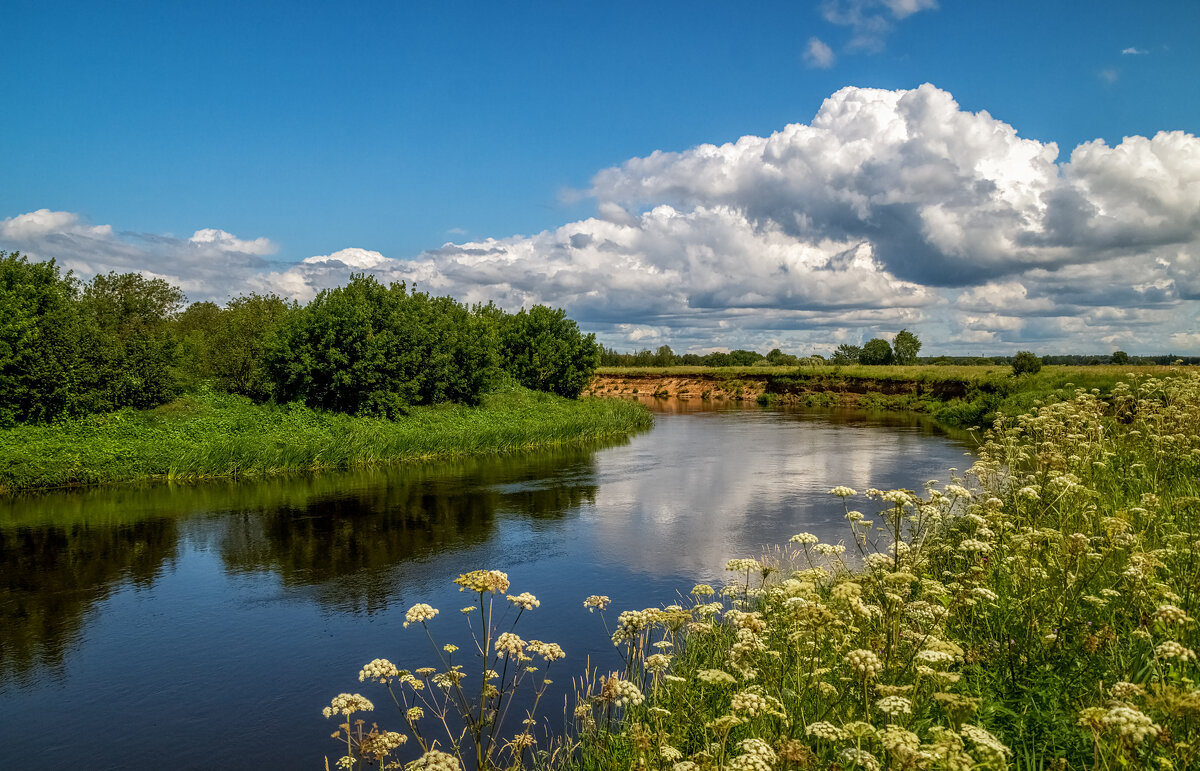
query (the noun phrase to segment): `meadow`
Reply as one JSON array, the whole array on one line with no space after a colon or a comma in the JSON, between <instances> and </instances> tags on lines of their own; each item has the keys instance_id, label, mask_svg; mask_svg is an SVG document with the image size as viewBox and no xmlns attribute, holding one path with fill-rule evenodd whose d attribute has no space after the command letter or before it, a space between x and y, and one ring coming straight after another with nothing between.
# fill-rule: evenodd
<instances>
[{"instance_id":1,"label":"meadow","mask_svg":"<svg viewBox=\"0 0 1200 771\"><path fill-rule=\"evenodd\" d=\"M1075 388L1068 398L1032 402L1030 412L997 419L969 470L913 489L830 489L844 504L847 537L834 544L802 532L758 555L731 555L724 586L696 585L677 602L610 613L606 596L580 599L601 618L625 666L614 672L591 671L578 680L564 728L535 712L544 671L563 654L551 643L519 638L518 621L539 604L531 592L509 595L507 575L489 570L466 572L457 580L471 601L463 611L478 647L456 659L436 642L440 611L418 602L407 615L433 642L429 668L404 669L379 658L362 669L360 691L335 696L324 713L338 723L339 768L408 761L407 768L669 769L673 771L800 769L1182 769L1200 766L1200 700L1197 619L1200 607L1200 376L1178 372L1116 380L1103 400L1099 388ZM506 708L522 688L533 694L535 709L505 719Z\"/></svg>"},{"instance_id":2,"label":"meadow","mask_svg":"<svg viewBox=\"0 0 1200 771\"><path fill-rule=\"evenodd\" d=\"M292 472L355 468L406 461L462 457L560 445L628 434L649 427L652 418L645 408L635 403L600 399L569 399L509 384L486 394L479 406L444 404L414 407L396 419L350 415L293 404L257 404L244 396L201 390L150 410L125 409L42 424L21 425L0 430L0 493L143 480L189 480L260 477Z\"/></svg>"}]
</instances>

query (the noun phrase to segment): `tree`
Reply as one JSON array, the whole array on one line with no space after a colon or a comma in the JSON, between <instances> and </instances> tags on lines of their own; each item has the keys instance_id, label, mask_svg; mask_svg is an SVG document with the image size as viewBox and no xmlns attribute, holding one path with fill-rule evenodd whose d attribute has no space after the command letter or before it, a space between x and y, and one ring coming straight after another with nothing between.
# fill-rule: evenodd
<instances>
[{"instance_id":1,"label":"tree","mask_svg":"<svg viewBox=\"0 0 1200 771\"><path fill-rule=\"evenodd\" d=\"M917 336L903 328L895 337L892 344L896 362L903 365L910 365L915 363L919 351L922 345Z\"/></svg>"},{"instance_id":2,"label":"tree","mask_svg":"<svg viewBox=\"0 0 1200 771\"><path fill-rule=\"evenodd\" d=\"M446 402L477 403L496 371L497 345L495 324L450 298L435 298L423 293L409 292L403 282L384 286L367 274L353 274L347 285L323 291L307 306L285 318L265 355L264 367L274 385L274 396L281 401L301 400L310 406L354 414L393 416L403 413L412 405Z\"/></svg>"},{"instance_id":3,"label":"tree","mask_svg":"<svg viewBox=\"0 0 1200 771\"><path fill-rule=\"evenodd\" d=\"M85 287L79 304L81 320L77 405L82 412L106 412L124 407L149 408L169 401L179 389L174 367L178 357L176 333L169 322L183 305L183 292L160 278L148 279L137 273L111 274L98 275Z\"/></svg>"},{"instance_id":4,"label":"tree","mask_svg":"<svg viewBox=\"0 0 1200 771\"><path fill-rule=\"evenodd\" d=\"M656 351L654 357L654 366L659 367L667 367L674 366L676 362L676 357L671 348L667 345L662 345Z\"/></svg>"},{"instance_id":5,"label":"tree","mask_svg":"<svg viewBox=\"0 0 1200 771\"><path fill-rule=\"evenodd\" d=\"M863 347L859 359L860 363L866 365L885 365L891 363L894 357L892 349L888 342L881 338L875 338L868 341Z\"/></svg>"},{"instance_id":6,"label":"tree","mask_svg":"<svg viewBox=\"0 0 1200 771\"><path fill-rule=\"evenodd\" d=\"M265 364L267 352L273 344L278 331L291 315L298 311L297 303L287 301L274 294L252 294L231 299L221 313L212 338L211 370L218 387L229 392L244 395L257 400L270 399L274 386Z\"/></svg>"},{"instance_id":7,"label":"tree","mask_svg":"<svg viewBox=\"0 0 1200 771\"><path fill-rule=\"evenodd\" d=\"M1126 365L1129 361L1129 355L1123 351L1119 350L1113 352L1111 356L1111 363L1115 365Z\"/></svg>"},{"instance_id":8,"label":"tree","mask_svg":"<svg viewBox=\"0 0 1200 771\"><path fill-rule=\"evenodd\" d=\"M862 347L849 344L840 344L832 355L831 360L833 364L841 365L858 363L862 353Z\"/></svg>"},{"instance_id":9,"label":"tree","mask_svg":"<svg viewBox=\"0 0 1200 771\"><path fill-rule=\"evenodd\" d=\"M567 318L564 310L535 305L527 311L523 310L506 318L500 333L500 350L502 366L523 386L536 390L548 391L569 398L576 398L589 383L600 360L600 347L596 344L594 334L582 334L573 320Z\"/></svg>"},{"instance_id":10,"label":"tree","mask_svg":"<svg viewBox=\"0 0 1200 771\"><path fill-rule=\"evenodd\" d=\"M20 422L37 422L51 420L65 413L70 405L78 353L78 335L77 286L70 273L63 277L54 262L32 263L18 253L0 252L0 427Z\"/></svg>"},{"instance_id":11,"label":"tree","mask_svg":"<svg viewBox=\"0 0 1200 771\"><path fill-rule=\"evenodd\" d=\"M1034 374L1040 371L1042 364L1041 359L1031 352L1027 351L1018 351L1014 357L1012 363L1013 375Z\"/></svg>"}]
</instances>

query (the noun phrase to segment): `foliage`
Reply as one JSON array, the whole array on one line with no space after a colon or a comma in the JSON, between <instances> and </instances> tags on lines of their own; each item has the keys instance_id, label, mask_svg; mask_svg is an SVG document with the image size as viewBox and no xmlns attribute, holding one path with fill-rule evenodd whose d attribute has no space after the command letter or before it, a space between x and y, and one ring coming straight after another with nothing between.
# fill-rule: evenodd
<instances>
[{"instance_id":1,"label":"foliage","mask_svg":"<svg viewBox=\"0 0 1200 771\"><path fill-rule=\"evenodd\" d=\"M892 342L892 346L896 364L907 365L915 364L922 344L916 335L903 328L895 337Z\"/></svg>"},{"instance_id":2,"label":"foliage","mask_svg":"<svg viewBox=\"0 0 1200 771\"><path fill-rule=\"evenodd\" d=\"M682 602L621 612L605 629L625 663L624 671L582 677L567 734L549 738L538 764L592 770L634 768L703 771L782 768L902 769L1193 768L1200 764L1200 623L1200 593L1195 592L1200 558L1200 437L1192 429L1200 419L1200 376L1118 382L1108 404L1081 388L1069 399L996 423L966 477L927 483L923 491L834 488L849 527L846 543L828 543L806 532L756 558L731 559L725 586L696 585ZM607 596L585 599L588 609L605 610Z\"/></svg>"},{"instance_id":3,"label":"foliage","mask_svg":"<svg viewBox=\"0 0 1200 771\"><path fill-rule=\"evenodd\" d=\"M843 343L836 348L831 358L831 362L836 365L855 364L859 363L863 351L862 347Z\"/></svg>"},{"instance_id":4,"label":"foliage","mask_svg":"<svg viewBox=\"0 0 1200 771\"><path fill-rule=\"evenodd\" d=\"M1035 374L1041 370L1042 366L1042 361L1034 353L1027 351L1020 351L1013 357L1012 368L1013 375Z\"/></svg>"},{"instance_id":5,"label":"foliage","mask_svg":"<svg viewBox=\"0 0 1200 771\"><path fill-rule=\"evenodd\" d=\"M1129 355L1125 351L1117 350L1112 353L1110 359L1111 363L1115 365L1127 365L1129 362Z\"/></svg>"},{"instance_id":6,"label":"foliage","mask_svg":"<svg viewBox=\"0 0 1200 771\"><path fill-rule=\"evenodd\" d=\"M874 338L865 343L859 357L859 363L870 366L884 365L891 364L894 358L893 352L889 343L885 340L881 338Z\"/></svg>"},{"instance_id":7,"label":"foliage","mask_svg":"<svg viewBox=\"0 0 1200 771\"><path fill-rule=\"evenodd\" d=\"M354 414L392 416L403 414L410 406L448 401L476 404L496 370L496 341L494 325L450 298L435 298L420 292L409 292L402 282L383 287L373 276L354 274L347 285L321 292L309 305L285 319L265 359L279 401L299 400L310 406Z\"/></svg>"},{"instance_id":8,"label":"foliage","mask_svg":"<svg viewBox=\"0 0 1200 771\"><path fill-rule=\"evenodd\" d=\"M62 276L54 262L32 263L18 253L0 252L0 427L28 421L37 422L51 420L64 414L70 406L75 366L78 355L76 295L76 285L70 274Z\"/></svg>"},{"instance_id":9,"label":"foliage","mask_svg":"<svg viewBox=\"0 0 1200 771\"><path fill-rule=\"evenodd\" d=\"M569 398L576 398L591 380L600 359L600 349L593 334L583 335L574 321L566 317L565 311L535 304L532 308L502 318L500 329L500 359L505 370L527 388L546 391Z\"/></svg>"},{"instance_id":10,"label":"foliage","mask_svg":"<svg viewBox=\"0 0 1200 771\"><path fill-rule=\"evenodd\" d=\"M213 350L211 371L217 387L230 393L239 394L261 401L268 399L273 392L273 383L266 367L266 357L279 330L298 309L297 303L287 301L273 294L253 294L235 298L226 305L211 336L211 345Z\"/></svg>"},{"instance_id":11,"label":"foliage","mask_svg":"<svg viewBox=\"0 0 1200 771\"><path fill-rule=\"evenodd\" d=\"M245 397L202 391L149 411L126 410L65 420L49 425L23 425L0 431L0 492L152 479L237 478L467 456L622 437L651 425L648 411L637 403L612 399L568 400L514 386L487 393L480 406L442 405L413 408L407 416L391 420L318 411L298 405L256 405Z\"/></svg>"},{"instance_id":12,"label":"foliage","mask_svg":"<svg viewBox=\"0 0 1200 771\"><path fill-rule=\"evenodd\" d=\"M84 288L80 302L80 357L77 371L78 389L75 399L77 411L86 413L105 412L125 407L148 408L168 401L179 391L174 369L177 357L177 342L170 321L183 305L183 292L160 278L148 279L136 273L112 273L95 276Z\"/></svg>"}]
</instances>

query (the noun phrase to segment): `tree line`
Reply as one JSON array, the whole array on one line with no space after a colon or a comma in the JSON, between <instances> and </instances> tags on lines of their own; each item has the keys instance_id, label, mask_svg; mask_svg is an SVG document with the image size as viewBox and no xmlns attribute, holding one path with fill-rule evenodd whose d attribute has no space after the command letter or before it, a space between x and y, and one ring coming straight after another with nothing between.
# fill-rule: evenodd
<instances>
[{"instance_id":1,"label":"tree line","mask_svg":"<svg viewBox=\"0 0 1200 771\"><path fill-rule=\"evenodd\" d=\"M834 364L917 364L917 356L922 344L914 334L902 329L891 342L881 338L872 339L862 346L844 344L838 347L829 359L817 353L803 357L785 353L777 347L766 354L740 349L728 352L714 352L706 354L675 354L669 346L663 345L653 352L648 349L633 353L621 353L609 348L604 348L601 355L601 366L651 367L690 366L723 367L771 366L792 366Z\"/></svg>"},{"instance_id":2,"label":"tree line","mask_svg":"<svg viewBox=\"0 0 1200 771\"><path fill-rule=\"evenodd\" d=\"M165 280L132 273L98 275L86 283L60 271L54 261L35 262L17 253L0 252L0 426L161 405L188 391L205 388L278 403L300 402L308 406L356 414L396 416L412 406L449 402L477 404L485 392L507 377L528 388L574 398L585 388L600 360L601 347L561 310L539 305L511 314L492 304L468 306L448 297L436 297L399 283L383 284L367 274L353 274L346 285L323 291L305 306L272 294L252 293L234 298L222 306L207 301L188 304L182 291Z\"/></svg>"}]
</instances>

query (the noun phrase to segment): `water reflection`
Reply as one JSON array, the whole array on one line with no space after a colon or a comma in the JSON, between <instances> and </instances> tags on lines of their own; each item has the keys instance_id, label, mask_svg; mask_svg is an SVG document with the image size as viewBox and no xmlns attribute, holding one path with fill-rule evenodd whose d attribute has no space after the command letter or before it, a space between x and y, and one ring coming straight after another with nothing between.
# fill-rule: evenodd
<instances>
[{"instance_id":1,"label":"water reflection","mask_svg":"<svg viewBox=\"0 0 1200 771\"><path fill-rule=\"evenodd\" d=\"M575 450L519 458L460 464L456 467L409 469L382 478L369 476L358 486L309 497L303 506L261 506L236 512L226 519L220 551L224 565L233 572L271 571L279 576L286 587L312 589L310 596L325 606L343 611L373 613L386 608L390 597L398 597L411 566L433 554L446 555L491 539L498 511L542 519L558 519L596 497L593 451Z\"/></svg>"},{"instance_id":2,"label":"water reflection","mask_svg":"<svg viewBox=\"0 0 1200 771\"><path fill-rule=\"evenodd\" d=\"M412 566L433 554L448 555L492 538L498 512L554 521L596 499L595 449L584 447L525 455L228 485L150 486L7 498L0 523L0 683L27 680L38 667L62 674L66 650L78 642L92 608L122 585L149 586L174 559L182 539L195 548L214 548L228 574L273 573L282 583L336 612L373 613L387 608L389 599L401 595Z\"/></svg>"},{"instance_id":3,"label":"water reflection","mask_svg":"<svg viewBox=\"0 0 1200 771\"><path fill-rule=\"evenodd\" d=\"M92 527L80 524L63 527L0 529L0 625L0 685L11 680L26 681L39 668L60 677L64 671L66 651L78 642L93 605L109 596L117 585L127 582L148 588L176 555L177 531L174 520L154 519L133 524L110 527Z\"/></svg>"}]
</instances>

